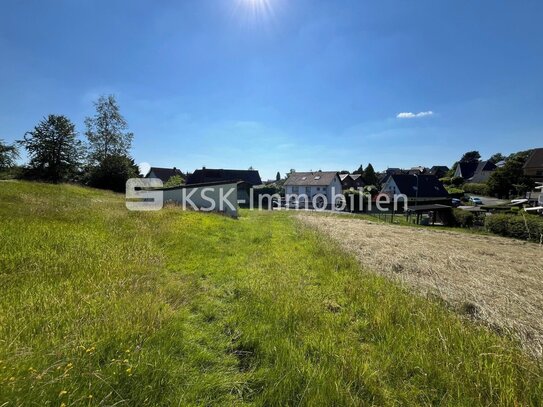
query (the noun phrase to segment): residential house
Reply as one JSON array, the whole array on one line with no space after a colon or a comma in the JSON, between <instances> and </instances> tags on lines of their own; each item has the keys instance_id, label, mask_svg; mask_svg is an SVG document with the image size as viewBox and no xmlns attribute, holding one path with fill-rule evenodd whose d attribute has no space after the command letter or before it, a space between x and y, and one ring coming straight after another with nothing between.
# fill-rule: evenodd
<instances>
[{"instance_id":1,"label":"residential house","mask_svg":"<svg viewBox=\"0 0 543 407\"><path fill-rule=\"evenodd\" d=\"M445 177L445 176L449 170L450 169L446 166L434 166L429 169L427 173L427 174L436 176L439 179Z\"/></svg>"},{"instance_id":2,"label":"residential house","mask_svg":"<svg viewBox=\"0 0 543 407\"><path fill-rule=\"evenodd\" d=\"M477 161L461 163L458 163L453 177L459 177L464 178L465 182L472 183L482 183L486 182L492 173L496 169L496 165L490 161Z\"/></svg>"},{"instance_id":3,"label":"residential house","mask_svg":"<svg viewBox=\"0 0 543 407\"><path fill-rule=\"evenodd\" d=\"M342 193L342 184L338 173L333 171L319 171L317 172L299 172L291 173L284 184L285 191L285 195L299 202L312 202L315 196L318 202L318 196L321 196L321 201L325 199L329 207L335 203L335 196Z\"/></svg>"},{"instance_id":4,"label":"residential house","mask_svg":"<svg viewBox=\"0 0 543 407\"><path fill-rule=\"evenodd\" d=\"M151 167L149 171L145 176L145 178L156 178L160 179L164 183L168 182L171 177L178 176L184 177L183 173L175 167L171 168Z\"/></svg>"},{"instance_id":5,"label":"residential house","mask_svg":"<svg viewBox=\"0 0 543 407\"><path fill-rule=\"evenodd\" d=\"M186 184L188 185L201 184L213 182L238 182L238 200L240 204L249 204L250 194L250 190L254 187L262 184L262 183L258 170L245 170L223 169L209 169L204 167L195 171L187 176Z\"/></svg>"},{"instance_id":6,"label":"residential house","mask_svg":"<svg viewBox=\"0 0 543 407\"><path fill-rule=\"evenodd\" d=\"M443 203L449 201L449 196L441 181L434 175L430 175L424 174L420 175L406 174L392 174L386 181L382 188L381 192L391 196L403 194L407 197L409 203L417 202L432 203Z\"/></svg>"},{"instance_id":7,"label":"residential house","mask_svg":"<svg viewBox=\"0 0 543 407\"><path fill-rule=\"evenodd\" d=\"M416 166L418 167L413 167L406 172L409 174L423 174L427 172L427 168L423 166Z\"/></svg>"},{"instance_id":8,"label":"residential house","mask_svg":"<svg viewBox=\"0 0 543 407\"><path fill-rule=\"evenodd\" d=\"M524 172L524 175L531 177L534 181L539 182L543 182L543 148L535 148L531 153L527 159L525 164L523 168Z\"/></svg>"},{"instance_id":9,"label":"residential house","mask_svg":"<svg viewBox=\"0 0 543 407\"><path fill-rule=\"evenodd\" d=\"M343 190L354 189L362 188L364 186L364 182L361 175L359 174L339 174Z\"/></svg>"}]
</instances>

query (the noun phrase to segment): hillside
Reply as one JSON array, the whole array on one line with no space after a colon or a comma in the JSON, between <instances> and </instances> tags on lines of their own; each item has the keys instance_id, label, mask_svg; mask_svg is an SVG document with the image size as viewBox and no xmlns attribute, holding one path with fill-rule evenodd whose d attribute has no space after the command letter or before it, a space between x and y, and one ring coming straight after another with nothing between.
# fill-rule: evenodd
<instances>
[{"instance_id":1,"label":"hillside","mask_svg":"<svg viewBox=\"0 0 543 407\"><path fill-rule=\"evenodd\" d=\"M362 268L355 257L346 255L334 241L299 223L291 212L243 212L239 220L169 208L155 213L138 213L125 210L123 196L74 186L0 181L0 405L271 405L404 405L427 404L462 405L542 405L543 399L542 370L512 341L457 317L440 303L419 298L386 279Z\"/></svg>"}]
</instances>

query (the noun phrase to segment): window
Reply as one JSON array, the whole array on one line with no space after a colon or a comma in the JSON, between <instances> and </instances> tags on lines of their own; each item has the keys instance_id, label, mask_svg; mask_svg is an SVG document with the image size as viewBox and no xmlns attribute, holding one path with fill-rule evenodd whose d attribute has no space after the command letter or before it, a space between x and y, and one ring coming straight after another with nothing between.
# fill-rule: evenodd
<instances>
[{"instance_id":1,"label":"window","mask_svg":"<svg viewBox=\"0 0 543 407\"><path fill-rule=\"evenodd\" d=\"M320 176L315 176L314 179L316 180L318 180L322 177Z\"/></svg>"},{"instance_id":2,"label":"window","mask_svg":"<svg viewBox=\"0 0 543 407\"><path fill-rule=\"evenodd\" d=\"M298 194L299 190L298 186L293 186L292 188L292 192L296 194Z\"/></svg>"},{"instance_id":3,"label":"window","mask_svg":"<svg viewBox=\"0 0 543 407\"><path fill-rule=\"evenodd\" d=\"M303 178L302 176L302 180L304 180L304 181L308 178L304 176Z\"/></svg>"}]
</instances>

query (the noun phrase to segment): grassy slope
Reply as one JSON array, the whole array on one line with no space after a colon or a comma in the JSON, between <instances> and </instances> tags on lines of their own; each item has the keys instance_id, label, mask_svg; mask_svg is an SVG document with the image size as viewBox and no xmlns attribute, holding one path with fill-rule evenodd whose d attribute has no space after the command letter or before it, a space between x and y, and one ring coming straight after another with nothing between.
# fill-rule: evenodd
<instances>
[{"instance_id":1,"label":"grassy slope","mask_svg":"<svg viewBox=\"0 0 543 407\"><path fill-rule=\"evenodd\" d=\"M238 221L216 215L182 212L173 208L154 213L136 213L125 210L121 196L75 187L0 181L0 403L40 405L109 405L120 402L132 405L277 405L444 404L449 405L542 404L541 370L528 360L513 343L458 319L439 304L414 297L384 279L359 269L358 264L320 236L296 224L289 213L243 213Z\"/></svg>"}]
</instances>

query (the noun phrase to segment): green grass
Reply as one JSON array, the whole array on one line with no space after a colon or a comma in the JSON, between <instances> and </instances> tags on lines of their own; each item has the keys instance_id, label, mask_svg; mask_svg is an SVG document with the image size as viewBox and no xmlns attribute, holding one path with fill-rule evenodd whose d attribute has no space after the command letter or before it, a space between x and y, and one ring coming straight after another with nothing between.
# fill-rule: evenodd
<instances>
[{"instance_id":1,"label":"green grass","mask_svg":"<svg viewBox=\"0 0 543 407\"><path fill-rule=\"evenodd\" d=\"M0 406L31 405L180 405L250 405L254 406L317 405L542 405L543 395L542 368L525 356L513 342L455 316L441 304L413 296L400 287L365 270L326 239L296 223L290 212L243 212L239 220L169 208L155 213L127 212L122 196L78 187L0 181Z\"/></svg>"}]
</instances>

